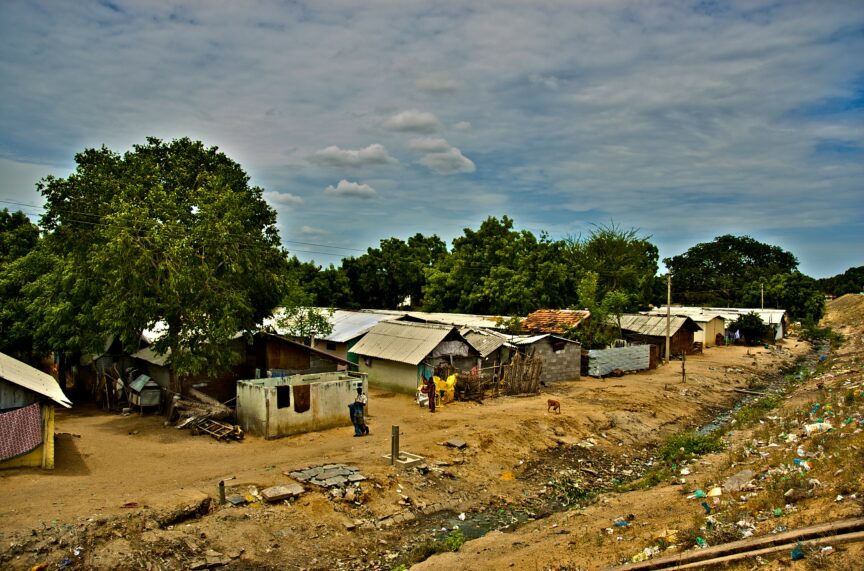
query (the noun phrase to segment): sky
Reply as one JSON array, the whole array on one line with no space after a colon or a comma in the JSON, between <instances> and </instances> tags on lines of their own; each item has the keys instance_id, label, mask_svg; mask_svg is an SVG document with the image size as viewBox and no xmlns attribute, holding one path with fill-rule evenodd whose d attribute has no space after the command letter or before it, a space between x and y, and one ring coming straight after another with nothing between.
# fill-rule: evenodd
<instances>
[{"instance_id":1,"label":"sky","mask_svg":"<svg viewBox=\"0 0 864 571\"><path fill-rule=\"evenodd\" d=\"M390 0L289 2L216 0L157 2L146 0L60 1L2 0L0 10L0 208L21 209L36 218L43 201L34 184L45 175L66 176L74 167L75 152L103 145L122 153L149 136L167 139L187 136L217 147L241 164L277 212L283 244L301 259L330 265L390 238L435 233L448 242L491 216L510 216L518 227L558 239L585 235L600 224L636 228L668 258L723 234L747 235L794 252L805 275L827 278L864 262L864 1L688 1L624 2L619 0L420 2Z\"/></svg>"}]
</instances>

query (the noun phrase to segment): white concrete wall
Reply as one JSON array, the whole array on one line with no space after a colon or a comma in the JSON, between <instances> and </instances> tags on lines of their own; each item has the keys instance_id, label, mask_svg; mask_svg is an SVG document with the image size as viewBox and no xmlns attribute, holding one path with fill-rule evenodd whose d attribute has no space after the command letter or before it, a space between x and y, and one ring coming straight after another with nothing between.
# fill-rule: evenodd
<instances>
[{"instance_id":1,"label":"white concrete wall","mask_svg":"<svg viewBox=\"0 0 864 571\"><path fill-rule=\"evenodd\" d=\"M237 382L237 410L238 422L247 432L268 438L276 438L289 435L351 425L348 405L354 402L358 384L368 395L368 384L364 378L350 377L343 373L323 373L308 375L299 375L277 379L261 379ZM295 411L295 388L299 386L310 386L310 409L303 412ZM291 386L289 406L278 409L277 386Z\"/></svg>"}]
</instances>

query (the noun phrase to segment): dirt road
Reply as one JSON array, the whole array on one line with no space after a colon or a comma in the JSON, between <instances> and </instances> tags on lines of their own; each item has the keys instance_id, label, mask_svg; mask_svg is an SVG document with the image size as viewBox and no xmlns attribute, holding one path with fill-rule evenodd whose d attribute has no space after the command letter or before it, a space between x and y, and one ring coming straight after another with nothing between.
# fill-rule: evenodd
<instances>
[{"instance_id":1,"label":"dirt road","mask_svg":"<svg viewBox=\"0 0 864 571\"><path fill-rule=\"evenodd\" d=\"M603 380L589 378L554 384L538 396L490 399L480 403L453 403L431 414L403 395L370 391L370 437L353 439L350 427L268 441L250 437L239 443L223 443L163 425L163 417L108 414L83 405L57 414L57 468L52 472L16 470L0 473L4 500L0 505L0 544L10 546L5 564L22 569L43 561L55 563L67 558L81 568L167 568L221 555L229 568L388 568L402 557L407 540L429 536L436 510L479 511L517 505L544 483L525 480L525 467L552 450L593 439L597 449L614 457L635 458L667 434L705 423L745 395L734 391L759 383L760 375L788 366L808 350L808 344L789 339L776 348L720 347L687 359L685 381L678 361L658 370ZM313 488L294 503L235 507L214 506L206 517L163 527L148 518L146 508L205 494L216 498L218 480L231 476L229 495L292 481L282 472L329 463L356 465L367 478L361 502L343 502ZM458 554L434 557L418 568L453 569L451 559L468 557L473 568L490 568L487 550L499 551L506 542L495 544L496 532L465 546ZM423 456L433 469L426 474L391 468L381 456L389 451L391 425L401 426L402 449ZM659 493L642 507L646 513L661 513L669 500ZM631 499L607 501L608 516L630 510ZM547 413L545 400L551 396L562 402L562 414ZM404 525L386 527L388 515L411 513ZM469 444L462 452L440 443L458 437ZM594 525L576 511L554 517ZM519 541L524 545L533 543L529 524ZM532 570L544 558L526 551ZM74 556L75 540L89 542Z\"/></svg>"}]
</instances>

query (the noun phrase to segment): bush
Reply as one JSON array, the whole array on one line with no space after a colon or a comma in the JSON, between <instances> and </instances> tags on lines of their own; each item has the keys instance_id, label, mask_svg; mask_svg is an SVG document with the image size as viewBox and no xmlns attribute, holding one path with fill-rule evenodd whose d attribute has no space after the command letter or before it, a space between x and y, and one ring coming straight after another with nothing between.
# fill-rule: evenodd
<instances>
[{"instance_id":1,"label":"bush","mask_svg":"<svg viewBox=\"0 0 864 571\"><path fill-rule=\"evenodd\" d=\"M701 434L694 432L676 434L669 437L659 451L658 456L668 464L677 464L688 459L706 454L723 450L725 445L718 430L707 434Z\"/></svg>"}]
</instances>

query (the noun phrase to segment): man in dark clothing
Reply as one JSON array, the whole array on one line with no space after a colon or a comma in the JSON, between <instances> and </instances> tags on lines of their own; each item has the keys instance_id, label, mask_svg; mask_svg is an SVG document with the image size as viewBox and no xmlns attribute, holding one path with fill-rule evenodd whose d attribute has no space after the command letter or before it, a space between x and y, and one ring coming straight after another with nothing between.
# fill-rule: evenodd
<instances>
[{"instance_id":1,"label":"man in dark clothing","mask_svg":"<svg viewBox=\"0 0 864 571\"><path fill-rule=\"evenodd\" d=\"M355 437L367 435L369 434L369 429L365 422L364 411L366 405L368 401L368 397L363 392L361 386L357 386L357 396L354 403L350 405L352 422L355 429Z\"/></svg>"}]
</instances>

